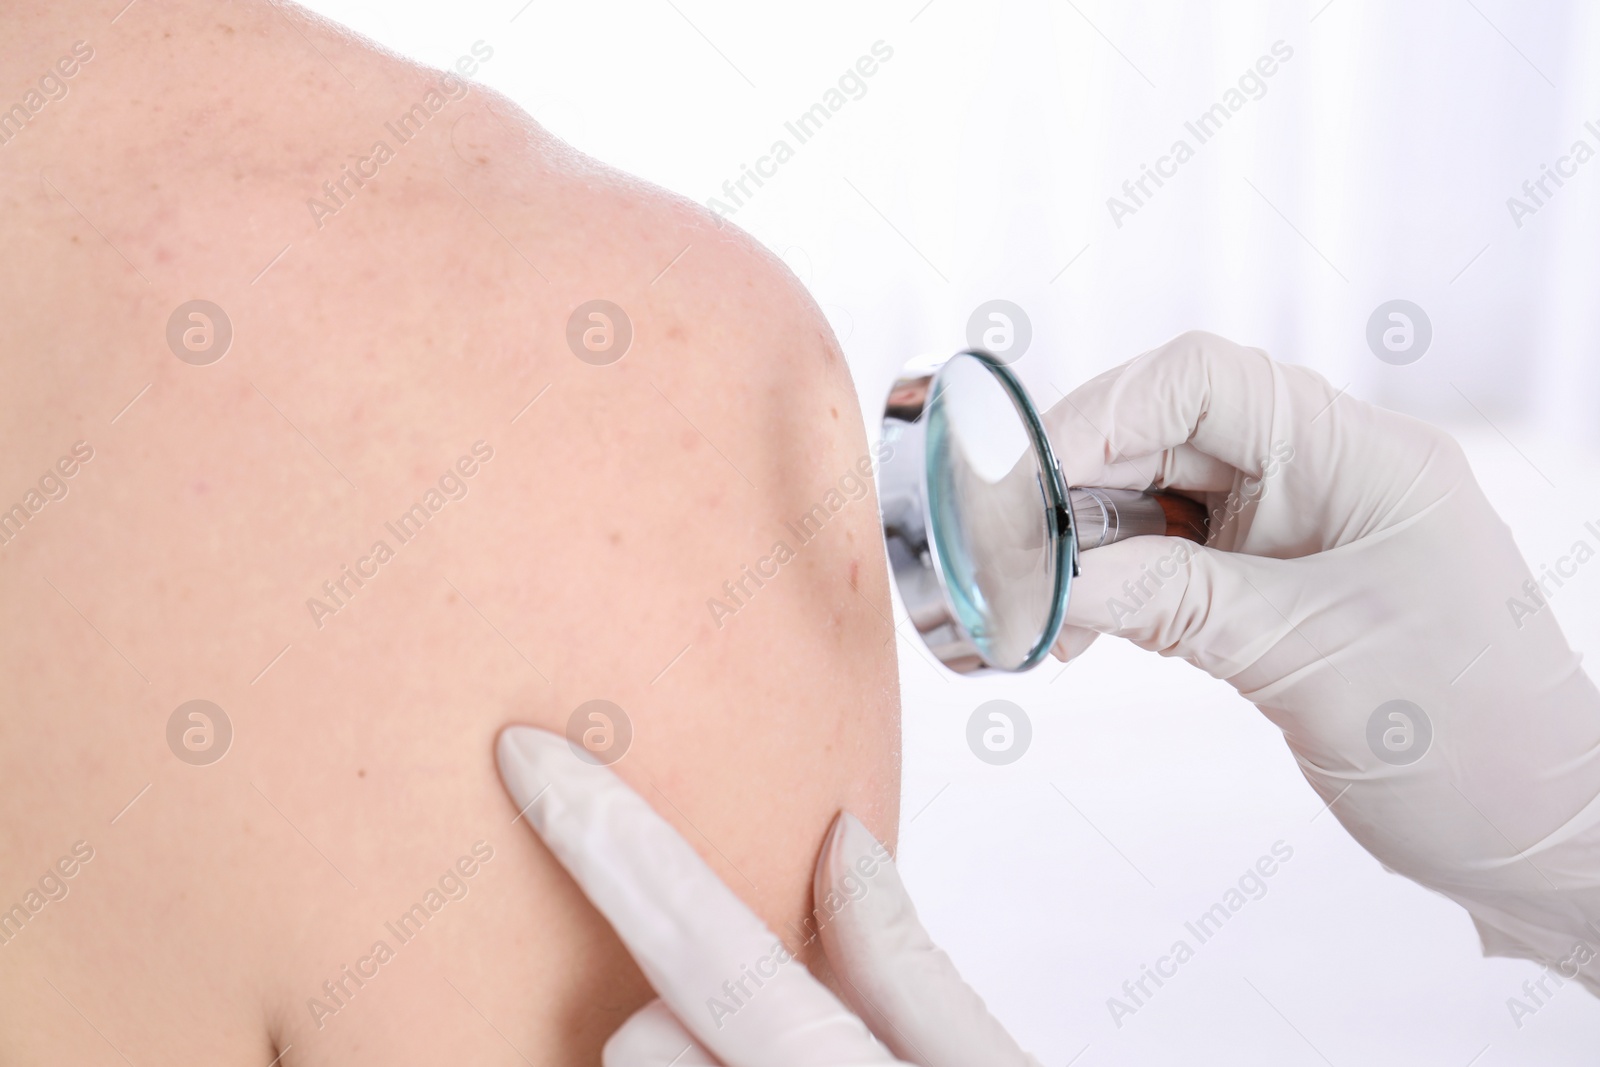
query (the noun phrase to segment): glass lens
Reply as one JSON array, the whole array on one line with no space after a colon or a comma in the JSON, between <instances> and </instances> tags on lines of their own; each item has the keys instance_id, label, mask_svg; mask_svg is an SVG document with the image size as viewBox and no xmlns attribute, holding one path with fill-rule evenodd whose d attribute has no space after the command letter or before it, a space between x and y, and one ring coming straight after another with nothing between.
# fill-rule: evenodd
<instances>
[{"instance_id":1,"label":"glass lens","mask_svg":"<svg viewBox=\"0 0 1600 1067\"><path fill-rule=\"evenodd\" d=\"M1037 662L1047 629L1055 629L1059 570L1066 557L1052 521L1045 470L1026 421L994 370L975 355L961 354L950 359L938 373L925 414L929 531L936 562L956 614L989 666L1016 671Z\"/></svg>"}]
</instances>

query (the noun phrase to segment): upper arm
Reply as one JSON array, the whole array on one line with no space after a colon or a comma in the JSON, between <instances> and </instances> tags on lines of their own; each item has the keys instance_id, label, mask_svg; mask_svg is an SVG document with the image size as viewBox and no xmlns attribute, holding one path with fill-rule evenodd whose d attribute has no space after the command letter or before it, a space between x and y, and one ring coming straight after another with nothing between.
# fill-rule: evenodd
<instances>
[{"instance_id":1,"label":"upper arm","mask_svg":"<svg viewBox=\"0 0 1600 1067\"><path fill-rule=\"evenodd\" d=\"M572 263L541 315L526 366L507 373L506 392L517 399L547 390L505 435L496 457L505 478L486 491L484 523L451 557L457 583L483 592L477 604L538 667L537 678L501 646L485 653L485 667L504 676L500 721L524 721L558 731L606 725L579 710L596 699L619 707L631 739L614 769L690 841L718 874L808 963L817 959L809 886L818 848L836 811L849 807L881 840L894 841L899 802L899 703L888 581L871 474L874 465L848 370L825 321L793 277L749 239L676 202L628 188L597 193L592 181L566 213L580 233L628 233L629 241ZM624 358L600 367L574 357L561 332L573 310L594 297L613 301L628 318L634 339ZM529 834L509 842L510 869L518 880L547 882L554 863ZM588 906L548 895L529 906L551 921ZM584 952L588 960L613 958L617 947L607 936ZM612 1007L636 1007L644 993L634 987ZM496 723L483 722L486 762Z\"/></svg>"},{"instance_id":2,"label":"upper arm","mask_svg":"<svg viewBox=\"0 0 1600 1067\"><path fill-rule=\"evenodd\" d=\"M533 480L526 498L531 544L549 543L581 565L528 568L524 604L541 618L552 684L529 692L530 705L564 728L573 709L591 698L610 699L632 719L632 748L616 769L693 841L712 866L776 928L802 921L808 906L810 865L833 813L850 806L880 838L892 841L898 812L898 698L890 604L868 448L849 374L825 320L787 270L741 234L718 228L696 210L655 202L648 236L622 255L602 288L633 320L634 346L618 364L595 368L559 352L545 409L516 448Z\"/></svg>"}]
</instances>

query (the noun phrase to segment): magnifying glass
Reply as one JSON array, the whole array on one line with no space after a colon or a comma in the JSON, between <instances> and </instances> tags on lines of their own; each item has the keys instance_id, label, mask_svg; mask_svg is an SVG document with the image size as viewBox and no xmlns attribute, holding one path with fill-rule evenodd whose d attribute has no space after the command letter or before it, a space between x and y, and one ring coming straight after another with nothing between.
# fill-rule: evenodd
<instances>
[{"instance_id":1,"label":"magnifying glass","mask_svg":"<svg viewBox=\"0 0 1600 1067\"><path fill-rule=\"evenodd\" d=\"M1207 535L1205 507L1187 497L1161 492L1068 486L1036 408L1019 380L993 354L973 350L909 362L889 393L882 426L884 453L878 477L884 534L890 563L902 600L921 639L941 662L956 672L1026 671L1047 656L1063 623L1073 578L1080 573L1079 552L1140 535L1180 536L1203 544Z\"/></svg>"}]
</instances>

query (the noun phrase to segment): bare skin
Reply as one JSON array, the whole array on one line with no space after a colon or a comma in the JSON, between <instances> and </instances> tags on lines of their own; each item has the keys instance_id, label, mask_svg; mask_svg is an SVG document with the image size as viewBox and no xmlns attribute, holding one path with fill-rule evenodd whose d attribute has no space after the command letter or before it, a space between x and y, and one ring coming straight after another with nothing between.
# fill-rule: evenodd
<instances>
[{"instance_id":1,"label":"bare skin","mask_svg":"<svg viewBox=\"0 0 1600 1067\"><path fill-rule=\"evenodd\" d=\"M596 1062L603 1041L650 993L608 929L524 828L493 774L493 735L509 720L563 731L579 704L604 698L625 709L634 737L617 768L777 930L808 914L810 868L833 812L849 806L879 838L892 839L898 812L898 704L887 583L871 490L853 477L868 453L848 372L823 317L774 258L700 210L576 155L483 88L402 63L286 7L165 0L68 5L0 0L0 108L21 101L27 117L0 131L0 509L23 508L1 543L0 909L23 906L0 942L0 1060L10 1063L326 1064ZM592 366L568 348L568 317L597 297L625 308L634 338L620 361ZM219 762L186 763L168 745L174 709L198 698L223 708L234 736ZM174 308L199 298L223 308L234 336L214 363L203 320L180 321L178 358L166 337ZM183 719L176 747L198 761L214 752L197 722ZM420 102L417 127L403 143L386 126Z\"/></svg>"}]
</instances>

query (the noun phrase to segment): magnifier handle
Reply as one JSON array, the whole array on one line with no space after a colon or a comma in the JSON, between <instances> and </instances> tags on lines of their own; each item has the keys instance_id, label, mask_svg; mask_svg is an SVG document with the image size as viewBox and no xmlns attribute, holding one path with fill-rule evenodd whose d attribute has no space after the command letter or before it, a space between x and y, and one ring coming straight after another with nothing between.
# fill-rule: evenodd
<instances>
[{"instance_id":1,"label":"magnifier handle","mask_svg":"<svg viewBox=\"0 0 1600 1067\"><path fill-rule=\"evenodd\" d=\"M1070 489L1068 494L1080 550L1088 550L1140 535L1176 536L1204 544L1208 534L1206 507L1187 497L1171 493L1121 489L1079 487Z\"/></svg>"}]
</instances>

